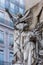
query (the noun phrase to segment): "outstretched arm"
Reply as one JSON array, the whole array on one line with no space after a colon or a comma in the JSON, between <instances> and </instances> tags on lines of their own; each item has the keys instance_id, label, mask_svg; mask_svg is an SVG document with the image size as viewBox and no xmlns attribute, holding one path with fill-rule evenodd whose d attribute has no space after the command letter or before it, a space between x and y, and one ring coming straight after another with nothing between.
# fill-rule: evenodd
<instances>
[{"instance_id":1,"label":"outstretched arm","mask_svg":"<svg viewBox=\"0 0 43 65\"><path fill-rule=\"evenodd\" d=\"M13 21L14 25L16 21L17 22L18 17L17 16L13 16L7 8L5 8L5 10L9 15L10 19Z\"/></svg>"},{"instance_id":2,"label":"outstretched arm","mask_svg":"<svg viewBox=\"0 0 43 65\"><path fill-rule=\"evenodd\" d=\"M13 22L13 16L12 15L6 7L5 11L9 14L9 16Z\"/></svg>"}]
</instances>

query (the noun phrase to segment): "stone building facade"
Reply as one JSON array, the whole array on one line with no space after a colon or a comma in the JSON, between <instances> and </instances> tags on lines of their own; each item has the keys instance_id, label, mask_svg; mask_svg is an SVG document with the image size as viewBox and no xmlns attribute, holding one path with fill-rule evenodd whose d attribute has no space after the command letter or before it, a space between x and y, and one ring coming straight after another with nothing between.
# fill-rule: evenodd
<instances>
[{"instance_id":1,"label":"stone building facade","mask_svg":"<svg viewBox=\"0 0 43 65\"><path fill-rule=\"evenodd\" d=\"M14 31L13 22L11 22L11 18L10 20L8 13L7 15L7 11L6 13L4 9L0 9L0 65L5 65L3 64L8 65L6 64L10 65L8 64L12 65L13 55L14 55L13 52L12 44L11 43L13 43L14 39L14 35L13 37L14 34ZM11 41L12 41L13 42L11 42Z\"/></svg>"}]
</instances>

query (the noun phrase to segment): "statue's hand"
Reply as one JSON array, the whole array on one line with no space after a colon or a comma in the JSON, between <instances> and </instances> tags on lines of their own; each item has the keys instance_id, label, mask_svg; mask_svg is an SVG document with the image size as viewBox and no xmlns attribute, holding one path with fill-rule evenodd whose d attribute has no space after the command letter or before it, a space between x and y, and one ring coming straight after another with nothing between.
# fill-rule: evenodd
<instances>
[{"instance_id":1,"label":"statue's hand","mask_svg":"<svg viewBox=\"0 0 43 65\"><path fill-rule=\"evenodd\" d=\"M31 36L30 39L31 42L36 43L36 37L35 36Z\"/></svg>"}]
</instances>

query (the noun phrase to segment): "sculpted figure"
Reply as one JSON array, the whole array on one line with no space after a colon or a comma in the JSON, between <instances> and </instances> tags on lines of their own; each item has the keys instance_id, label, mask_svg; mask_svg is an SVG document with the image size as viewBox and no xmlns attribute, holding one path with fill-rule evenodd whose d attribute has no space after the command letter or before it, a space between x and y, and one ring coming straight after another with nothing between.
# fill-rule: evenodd
<instances>
[{"instance_id":1,"label":"sculpted figure","mask_svg":"<svg viewBox=\"0 0 43 65\"><path fill-rule=\"evenodd\" d=\"M27 10L25 14L23 15L25 16L19 15L17 17L13 17L7 9L6 10L8 13L14 24L14 32L15 36L14 43L14 59L15 57L14 61L14 65L19 65L17 64L22 65L33 65L31 64L36 65L37 65L42 63L43 65L43 60L42 62L43 58L43 39L42 35L43 37L42 32L43 26L43 22L38 23L36 27L37 28L35 28L31 31L29 33L29 27L31 24L32 23L28 21L32 21L31 18L32 20L32 16L30 16L30 12L32 11L28 10ZM22 33L24 32L23 36L27 38L24 39L26 40L22 39ZM17 35L16 33L17 31ZM15 22L16 22L16 23L15 24ZM24 34L25 34L25 35L24 36Z\"/></svg>"}]
</instances>

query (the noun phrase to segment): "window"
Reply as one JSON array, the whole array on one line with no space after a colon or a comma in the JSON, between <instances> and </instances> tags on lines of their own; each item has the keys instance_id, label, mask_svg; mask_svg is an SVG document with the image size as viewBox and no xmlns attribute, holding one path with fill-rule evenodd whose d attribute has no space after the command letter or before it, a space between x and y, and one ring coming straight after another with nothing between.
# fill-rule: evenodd
<instances>
[{"instance_id":1,"label":"window","mask_svg":"<svg viewBox=\"0 0 43 65\"><path fill-rule=\"evenodd\" d=\"M6 8L10 9L9 8L10 3L9 5L10 1L10 0L5 0L5 8Z\"/></svg>"},{"instance_id":2,"label":"window","mask_svg":"<svg viewBox=\"0 0 43 65\"><path fill-rule=\"evenodd\" d=\"M23 9L21 8L19 8L19 11L22 15L23 13Z\"/></svg>"},{"instance_id":3,"label":"window","mask_svg":"<svg viewBox=\"0 0 43 65\"><path fill-rule=\"evenodd\" d=\"M10 2L10 10L13 14L14 10L14 4Z\"/></svg>"},{"instance_id":4,"label":"window","mask_svg":"<svg viewBox=\"0 0 43 65\"><path fill-rule=\"evenodd\" d=\"M15 0L18 2L19 2L19 0Z\"/></svg>"},{"instance_id":5,"label":"window","mask_svg":"<svg viewBox=\"0 0 43 65\"><path fill-rule=\"evenodd\" d=\"M9 23L10 26L13 27L14 27L13 23L14 22L10 20Z\"/></svg>"},{"instance_id":6,"label":"window","mask_svg":"<svg viewBox=\"0 0 43 65\"><path fill-rule=\"evenodd\" d=\"M24 4L23 0L20 0L20 3L21 5Z\"/></svg>"},{"instance_id":7,"label":"window","mask_svg":"<svg viewBox=\"0 0 43 65\"><path fill-rule=\"evenodd\" d=\"M13 9L14 9L14 4L12 3L10 3L10 8Z\"/></svg>"},{"instance_id":8,"label":"window","mask_svg":"<svg viewBox=\"0 0 43 65\"><path fill-rule=\"evenodd\" d=\"M14 41L13 34L10 34L9 37L9 45L10 45L14 44Z\"/></svg>"},{"instance_id":9,"label":"window","mask_svg":"<svg viewBox=\"0 0 43 65\"><path fill-rule=\"evenodd\" d=\"M0 0L0 5L3 9L5 6L5 0Z\"/></svg>"},{"instance_id":10,"label":"window","mask_svg":"<svg viewBox=\"0 0 43 65\"><path fill-rule=\"evenodd\" d=\"M2 51L0 51L0 61L4 61L4 52Z\"/></svg>"},{"instance_id":11,"label":"window","mask_svg":"<svg viewBox=\"0 0 43 65\"><path fill-rule=\"evenodd\" d=\"M4 18L4 13L0 12L0 18Z\"/></svg>"},{"instance_id":12,"label":"window","mask_svg":"<svg viewBox=\"0 0 43 65\"><path fill-rule=\"evenodd\" d=\"M0 65L4 65L3 60L4 62L4 54L3 50L0 50Z\"/></svg>"},{"instance_id":13,"label":"window","mask_svg":"<svg viewBox=\"0 0 43 65\"><path fill-rule=\"evenodd\" d=\"M10 7L9 7L10 8L9 10L10 10L11 13L13 13L13 14L18 14L20 12L20 13L23 13L23 9L19 7L24 7L24 3L23 0L20 0L20 1L19 0L15 0L15 4L13 2L10 1ZM18 3L16 3L17 1ZM20 5L18 3L20 3ZM22 5L20 6L20 5ZM21 10L19 11L19 10Z\"/></svg>"},{"instance_id":14,"label":"window","mask_svg":"<svg viewBox=\"0 0 43 65\"><path fill-rule=\"evenodd\" d=\"M5 18L4 13L0 12L0 22L3 23L4 23L4 16Z\"/></svg>"},{"instance_id":15,"label":"window","mask_svg":"<svg viewBox=\"0 0 43 65\"><path fill-rule=\"evenodd\" d=\"M14 56L12 52L9 54L9 60L11 63L14 57L12 56Z\"/></svg>"},{"instance_id":16,"label":"window","mask_svg":"<svg viewBox=\"0 0 43 65\"><path fill-rule=\"evenodd\" d=\"M19 13L19 8L16 4L14 8L14 13L17 14Z\"/></svg>"},{"instance_id":17,"label":"window","mask_svg":"<svg viewBox=\"0 0 43 65\"><path fill-rule=\"evenodd\" d=\"M0 43L4 43L4 35L3 31L0 31Z\"/></svg>"}]
</instances>

